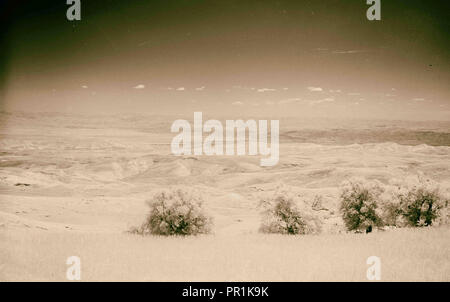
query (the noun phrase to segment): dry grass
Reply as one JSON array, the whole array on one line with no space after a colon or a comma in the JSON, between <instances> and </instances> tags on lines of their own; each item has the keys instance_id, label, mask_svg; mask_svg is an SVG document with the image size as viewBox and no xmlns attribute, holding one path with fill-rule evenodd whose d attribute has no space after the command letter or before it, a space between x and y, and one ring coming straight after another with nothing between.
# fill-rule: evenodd
<instances>
[{"instance_id":1,"label":"dry grass","mask_svg":"<svg viewBox=\"0 0 450 302\"><path fill-rule=\"evenodd\" d=\"M198 237L180 238L148 237L124 234L87 234L79 232L49 233L44 231L16 230L2 231L3 239L1 272L0 279L4 281L65 281L66 258L73 255L81 257L82 281L366 281L367 257L374 255L381 258L382 270L382 281L450 281L450 248L448 240L450 233L449 227L422 229L401 229L371 234L351 234L308 236L298 236L251 234L232 236L211 235Z\"/></svg>"}]
</instances>

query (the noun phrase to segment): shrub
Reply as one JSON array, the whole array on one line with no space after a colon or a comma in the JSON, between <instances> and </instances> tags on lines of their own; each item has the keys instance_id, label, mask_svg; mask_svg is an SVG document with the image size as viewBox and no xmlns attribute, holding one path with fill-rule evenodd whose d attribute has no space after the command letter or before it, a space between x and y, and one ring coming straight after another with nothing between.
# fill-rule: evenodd
<instances>
[{"instance_id":1,"label":"shrub","mask_svg":"<svg viewBox=\"0 0 450 302\"><path fill-rule=\"evenodd\" d=\"M384 190L378 181L366 181L362 179L353 179L343 183L341 189L340 200L341 198L340 210L346 228L351 231L363 231L370 232L374 226L380 226L382 225L377 203Z\"/></svg>"},{"instance_id":2,"label":"shrub","mask_svg":"<svg viewBox=\"0 0 450 302\"><path fill-rule=\"evenodd\" d=\"M266 199L261 200L261 204L264 209L262 223L260 228L260 232L269 233L290 234L294 235L299 234L315 234L320 233L321 227L319 220L313 215L307 205L303 204L302 210L297 207L298 197L287 189L284 188L277 190L274 195Z\"/></svg>"},{"instance_id":3,"label":"shrub","mask_svg":"<svg viewBox=\"0 0 450 302\"><path fill-rule=\"evenodd\" d=\"M196 192L192 190L183 188L175 188L173 189L160 191L154 195L154 197L147 202L150 208L150 212L146 220L139 228L132 231L133 232L141 234L170 235L193 235L209 233L212 220L205 212L202 207L203 201L202 197Z\"/></svg>"},{"instance_id":4,"label":"shrub","mask_svg":"<svg viewBox=\"0 0 450 302\"><path fill-rule=\"evenodd\" d=\"M414 227L429 226L440 216L441 210L445 207L447 203L440 192L438 184L420 175L415 177L410 177L403 181L395 184L395 188L392 193L392 198L384 207L385 217L391 218L385 222L390 225L401 226L410 226Z\"/></svg>"},{"instance_id":5,"label":"shrub","mask_svg":"<svg viewBox=\"0 0 450 302\"><path fill-rule=\"evenodd\" d=\"M398 227L403 226L405 225L400 207L395 198L394 198L387 200L383 201L383 202L380 207L381 207L382 211L381 218L383 222L383 225L388 226L394 226Z\"/></svg>"}]
</instances>

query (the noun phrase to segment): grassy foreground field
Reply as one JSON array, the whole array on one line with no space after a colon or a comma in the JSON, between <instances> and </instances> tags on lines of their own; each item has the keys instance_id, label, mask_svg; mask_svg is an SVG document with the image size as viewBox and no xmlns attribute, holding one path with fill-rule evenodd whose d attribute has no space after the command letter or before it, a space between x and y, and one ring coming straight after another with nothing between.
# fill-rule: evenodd
<instances>
[{"instance_id":1,"label":"grassy foreground field","mask_svg":"<svg viewBox=\"0 0 450 302\"><path fill-rule=\"evenodd\" d=\"M378 256L381 260L381 281L450 281L450 248L448 239L450 235L450 227L422 229L400 229L370 234L343 234L312 236L292 236L253 234L241 234L236 236L216 235L184 238L144 237L136 235L104 233L89 234L74 232L49 233L35 230L18 230L7 232L2 231L1 268L0 280L5 281L66 281L66 259L70 256L78 256L81 260L81 281L367 281L366 274L368 266L365 262L369 256Z\"/></svg>"}]
</instances>

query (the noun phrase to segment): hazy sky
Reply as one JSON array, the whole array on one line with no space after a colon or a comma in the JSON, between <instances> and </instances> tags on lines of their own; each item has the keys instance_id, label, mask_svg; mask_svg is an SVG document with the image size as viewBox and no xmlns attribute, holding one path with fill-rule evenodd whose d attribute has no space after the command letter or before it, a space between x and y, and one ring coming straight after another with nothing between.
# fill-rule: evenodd
<instances>
[{"instance_id":1,"label":"hazy sky","mask_svg":"<svg viewBox=\"0 0 450 302\"><path fill-rule=\"evenodd\" d=\"M66 18L66 1L3 1L1 9L3 40L0 44L0 94L2 110L112 113L125 112L180 114L201 111L214 115L226 114L238 118L242 115L311 116L450 120L450 74L449 1L382 0L382 20L369 22L366 18L366 0L254 1L245 0L209 1L182 0L144 1L81 1L82 20L69 22Z\"/></svg>"}]
</instances>

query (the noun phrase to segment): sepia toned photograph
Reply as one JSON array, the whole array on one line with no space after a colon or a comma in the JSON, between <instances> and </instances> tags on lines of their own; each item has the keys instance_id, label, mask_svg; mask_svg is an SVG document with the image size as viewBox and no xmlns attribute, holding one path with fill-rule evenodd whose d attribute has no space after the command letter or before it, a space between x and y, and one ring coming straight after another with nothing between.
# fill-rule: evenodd
<instances>
[{"instance_id":1,"label":"sepia toned photograph","mask_svg":"<svg viewBox=\"0 0 450 302\"><path fill-rule=\"evenodd\" d=\"M154 0L119 1L69 0L18 1L4 0L0 4L0 282L185 282L183 289L174 293L180 297L203 297L270 296L270 287L198 287L189 282L450 282L450 7L448 1L402 0Z\"/></svg>"}]
</instances>

